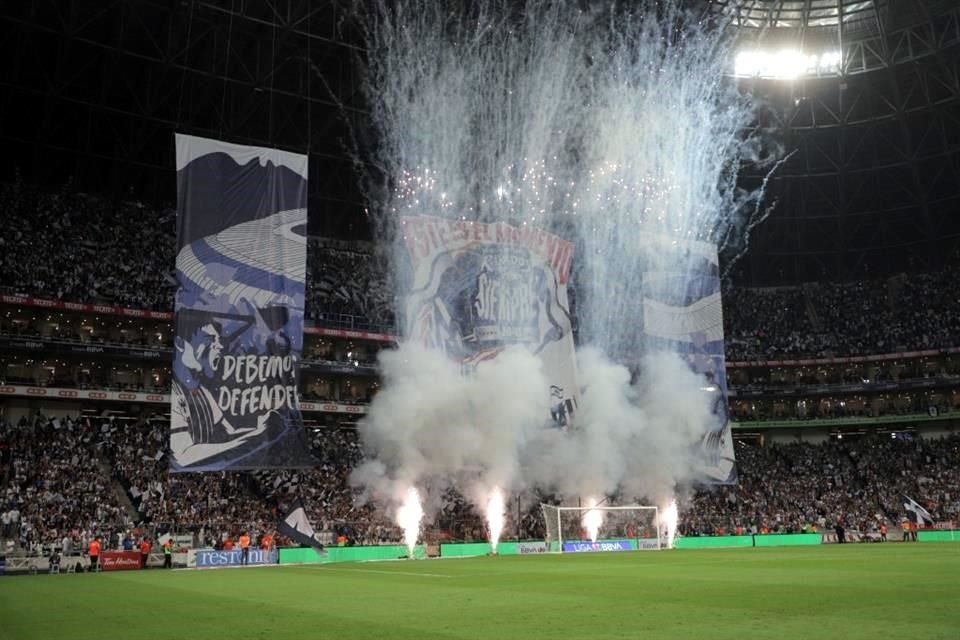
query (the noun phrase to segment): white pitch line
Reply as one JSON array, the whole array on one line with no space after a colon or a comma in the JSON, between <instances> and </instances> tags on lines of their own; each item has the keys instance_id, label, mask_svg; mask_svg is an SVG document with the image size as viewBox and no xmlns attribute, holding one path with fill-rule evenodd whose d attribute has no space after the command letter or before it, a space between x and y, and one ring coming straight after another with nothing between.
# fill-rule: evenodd
<instances>
[{"instance_id":1,"label":"white pitch line","mask_svg":"<svg viewBox=\"0 0 960 640\"><path fill-rule=\"evenodd\" d=\"M350 568L332 567L328 565L321 570L325 571L354 572L371 573L395 575L420 576L428 577L451 578L455 576L447 574L441 574L421 572L398 571L394 571L370 569Z\"/></svg>"}]
</instances>

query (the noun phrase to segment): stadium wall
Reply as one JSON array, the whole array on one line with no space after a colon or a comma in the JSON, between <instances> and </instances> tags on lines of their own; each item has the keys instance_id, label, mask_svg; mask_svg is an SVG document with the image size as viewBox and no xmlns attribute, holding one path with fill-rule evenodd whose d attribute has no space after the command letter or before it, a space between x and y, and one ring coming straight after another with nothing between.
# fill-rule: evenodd
<instances>
[{"instance_id":1,"label":"stadium wall","mask_svg":"<svg viewBox=\"0 0 960 640\"><path fill-rule=\"evenodd\" d=\"M806 546L820 545L822 542L822 536L818 533L810 534L781 534L753 535L754 547Z\"/></svg>"},{"instance_id":2,"label":"stadium wall","mask_svg":"<svg viewBox=\"0 0 960 640\"><path fill-rule=\"evenodd\" d=\"M954 530L940 530L926 531L922 530L918 532L918 542L960 542L960 531Z\"/></svg>"},{"instance_id":3,"label":"stadium wall","mask_svg":"<svg viewBox=\"0 0 960 640\"><path fill-rule=\"evenodd\" d=\"M681 537L675 540L675 548L680 549L699 549L761 547L803 546L820 545L822 541L820 533L812 534L767 534L736 536Z\"/></svg>"},{"instance_id":4,"label":"stadium wall","mask_svg":"<svg viewBox=\"0 0 960 640\"><path fill-rule=\"evenodd\" d=\"M451 558L458 557L470 557L487 555L491 553L491 545L488 543L465 543L461 544L440 544L440 553L441 557ZM516 554L516 543L502 543L498 545L498 552L502 555L512 555Z\"/></svg>"},{"instance_id":5,"label":"stadium wall","mask_svg":"<svg viewBox=\"0 0 960 640\"><path fill-rule=\"evenodd\" d=\"M402 545L384 545L382 546L335 547L327 547L325 557L311 548L280 548L279 553L279 564L325 564L347 562L358 562L396 560L407 556L407 548ZM424 546L417 546L414 551L414 558L426 558Z\"/></svg>"},{"instance_id":6,"label":"stadium wall","mask_svg":"<svg viewBox=\"0 0 960 640\"><path fill-rule=\"evenodd\" d=\"M674 543L676 549L703 549L752 547L753 543L752 536L708 536L706 537L681 537L676 539Z\"/></svg>"},{"instance_id":7,"label":"stadium wall","mask_svg":"<svg viewBox=\"0 0 960 640\"><path fill-rule=\"evenodd\" d=\"M768 534L764 535L685 537L676 538L675 545L676 549L701 549L759 547L804 546L821 544L821 534ZM441 557L472 557L490 554L490 545L486 543L469 543L467 544L444 544L440 546ZM545 545L540 552L536 547L540 542L503 542L498 545L497 551L499 555L526 555L545 551ZM638 545L636 540L629 540L631 550L636 550ZM656 543L653 539L648 543Z\"/></svg>"},{"instance_id":8,"label":"stadium wall","mask_svg":"<svg viewBox=\"0 0 960 640\"><path fill-rule=\"evenodd\" d=\"M407 549L401 545L361 547L327 547L327 556L322 556L309 548L290 548L280 549L279 564L325 564L345 562L360 562L394 560L407 557ZM821 534L770 534L750 536L716 536L677 538L674 546L678 549L701 549L821 545ZM440 555L444 558L460 558L484 556L491 553L490 543L455 543L440 545ZM497 548L498 555L531 555L546 552L546 546L540 541L526 542L501 542ZM417 546L415 552L415 558L426 558L425 547ZM629 540L631 550L637 550L637 540ZM950 534L952 532L930 532Z\"/></svg>"}]
</instances>

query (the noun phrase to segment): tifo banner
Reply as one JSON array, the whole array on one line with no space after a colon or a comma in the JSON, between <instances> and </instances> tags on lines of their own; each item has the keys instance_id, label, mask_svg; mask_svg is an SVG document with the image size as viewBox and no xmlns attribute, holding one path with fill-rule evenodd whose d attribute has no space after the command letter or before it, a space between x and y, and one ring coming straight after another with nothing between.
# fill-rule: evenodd
<instances>
[{"instance_id":1,"label":"tifo banner","mask_svg":"<svg viewBox=\"0 0 960 640\"><path fill-rule=\"evenodd\" d=\"M101 554L100 559L101 567L103 571L111 571L136 570L140 569L141 557L140 552L130 551L106 551Z\"/></svg>"},{"instance_id":2,"label":"tifo banner","mask_svg":"<svg viewBox=\"0 0 960 640\"><path fill-rule=\"evenodd\" d=\"M240 566L242 557L239 549L228 551L221 551L210 549L202 550L188 550L187 555L187 568L210 568L236 566ZM249 552L249 565L266 565L278 563L278 550L267 551L251 548Z\"/></svg>"},{"instance_id":3,"label":"tifo banner","mask_svg":"<svg viewBox=\"0 0 960 640\"><path fill-rule=\"evenodd\" d=\"M611 541L585 542L567 542L563 543L563 552L570 553L597 552L632 551L632 546L629 540L613 540Z\"/></svg>"},{"instance_id":4,"label":"tifo banner","mask_svg":"<svg viewBox=\"0 0 960 640\"><path fill-rule=\"evenodd\" d=\"M237 145L179 134L175 137L178 196L175 328L171 412L171 466L173 471L211 471L310 465L297 392L303 337L306 254L307 156L270 149Z\"/></svg>"},{"instance_id":5,"label":"tifo banner","mask_svg":"<svg viewBox=\"0 0 960 640\"><path fill-rule=\"evenodd\" d=\"M703 391L710 394L715 420L706 430L701 441L696 444L702 461L701 468L702 479L708 483L729 484L736 482L734 449L727 409L727 386L725 372L723 319L721 301L721 286L717 250L714 245L704 242L691 241L678 246L671 240L650 236L643 274L643 322L647 348L673 351L684 357L694 371L704 376Z\"/></svg>"},{"instance_id":6,"label":"tifo banner","mask_svg":"<svg viewBox=\"0 0 960 640\"><path fill-rule=\"evenodd\" d=\"M117 391L92 389L79 390L75 389L52 387L39 387L16 385L1 385L0 390L0 396L12 396L35 397L66 399L85 399L127 402L169 404L171 400L170 394ZM358 405L331 403L300 402L299 405L302 412L340 413L345 414L365 414L367 410L367 405Z\"/></svg>"},{"instance_id":7,"label":"tifo banner","mask_svg":"<svg viewBox=\"0 0 960 640\"><path fill-rule=\"evenodd\" d=\"M492 359L510 345L524 345L540 358L549 381L552 420L561 427L571 420L578 401L573 341L567 288L574 250L573 245L557 236L535 228L521 228L502 223L483 223L418 216L401 219L402 231L410 257L413 275L411 290L406 302L407 336L431 348L441 349L468 372L482 361Z\"/></svg>"}]
</instances>

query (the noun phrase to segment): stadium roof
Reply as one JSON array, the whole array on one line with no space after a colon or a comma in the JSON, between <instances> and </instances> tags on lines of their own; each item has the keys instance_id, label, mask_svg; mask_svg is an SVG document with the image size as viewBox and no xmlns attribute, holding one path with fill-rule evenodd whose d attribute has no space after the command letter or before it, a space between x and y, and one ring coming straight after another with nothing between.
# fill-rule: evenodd
<instances>
[{"instance_id":1,"label":"stadium roof","mask_svg":"<svg viewBox=\"0 0 960 640\"><path fill-rule=\"evenodd\" d=\"M780 138L785 152L796 152L771 183L769 201L778 203L767 222L754 233L752 247L738 272L740 281L770 284L938 267L957 247L960 229L960 127L960 3L950 0L708 0L706 9L738 26L741 49L774 51L787 47L814 54L841 50L843 58L836 72L789 79L747 79L743 85L769 102L764 124Z\"/></svg>"},{"instance_id":2,"label":"stadium roof","mask_svg":"<svg viewBox=\"0 0 960 640\"><path fill-rule=\"evenodd\" d=\"M953 0L705 0L708 13L730 23L739 29L742 46L774 48L785 46L796 48L810 54L839 53L842 61L839 71L844 75L866 72L936 54L958 41L957 14L960 4Z\"/></svg>"},{"instance_id":3,"label":"stadium roof","mask_svg":"<svg viewBox=\"0 0 960 640\"><path fill-rule=\"evenodd\" d=\"M345 150L352 134L342 114L363 114L356 68L360 52L348 0L279 0L269 3L214 0L25 0L0 4L0 51L7 62L0 71L0 138L5 146L0 177L9 180L18 168L28 181L60 186L70 177L79 188L101 192L132 193L149 200L173 201L173 131L310 152L311 232L357 238L367 232L352 160ZM787 153L796 152L771 182L769 202L779 203L769 219L751 235L751 250L738 272L743 282L774 283L932 267L960 242L960 7L958 0L689 0L691 6L734 24L741 46L765 51L787 47L815 54L841 50L841 64L835 72L784 80L753 78L741 80L745 89L761 95L767 108L760 120ZM744 175L744 182L755 184L763 175Z\"/></svg>"},{"instance_id":4,"label":"stadium roof","mask_svg":"<svg viewBox=\"0 0 960 640\"><path fill-rule=\"evenodd\" d=\"M862 37L890 32L905 27L933 20L946 9L956 8L955 0L707 0L710 12L730 18L737 27L752 29L782 29L842 32L851 37Z\"/></svg>"}]
</instances>

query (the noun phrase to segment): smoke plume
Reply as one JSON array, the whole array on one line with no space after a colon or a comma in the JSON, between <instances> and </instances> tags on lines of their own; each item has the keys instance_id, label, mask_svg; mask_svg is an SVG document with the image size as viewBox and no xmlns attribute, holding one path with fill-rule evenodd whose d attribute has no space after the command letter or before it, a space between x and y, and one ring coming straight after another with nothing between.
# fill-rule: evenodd
<instances>
[{"instance_id":1,"label":"smoke plume","mask_svg":"<svg viewBox=\"0 0 960 640\"><path fill-rule=\"evenodd\" d=\"M379 242L392 250L391 271L402 284L409 268L401 217L422 215L477 222L499 221L545 229L576 244L577 309L583 345L577 356L581 401L572 427L551 427L547 377L531 345L511 347L465 374L442 353L420 347L409 334L397 350L381 354L384 383L360 429L367 459L352 478L369 495L389 496L395 506L410 485L424 489L428 507L435 510L445 489L455 487L483 511L494 486L513 492L536 487L569 497L613 495L666 502L678 484L697 478L697 445L714 420L705 380L669 347L670 335L651 342L644 331L644 305L682 306L705 252L690 250L694 244L711 247L750 225L760 194L738 192L736 179L742 164L763 155L751 126L754 104L726 76L733 41L719 29L664 3L642 2L629 9L582 9L574 2L485 0L454 6L433 0L373 0L361 4L361 22L368 49L363 87L376 137L363 178Z\"/></svg>"}]
</instances>

